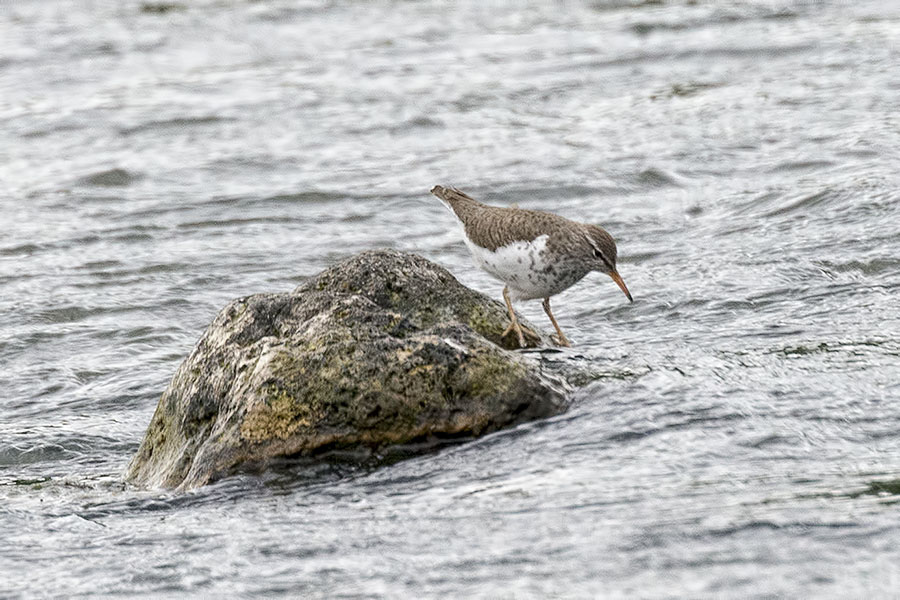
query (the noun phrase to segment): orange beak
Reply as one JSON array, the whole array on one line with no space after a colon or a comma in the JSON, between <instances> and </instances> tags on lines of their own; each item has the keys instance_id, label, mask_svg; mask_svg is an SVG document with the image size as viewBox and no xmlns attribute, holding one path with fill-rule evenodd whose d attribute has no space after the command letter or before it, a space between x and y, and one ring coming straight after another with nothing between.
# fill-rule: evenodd
<instances>
[{"instance_id":1,"label":"orange beak","mask_svg":"<svg viewBox=\"0 0 900 600\"><path fill-rule=\"evenodd\" d=\"M633 299L624 282L620 276L617 271L613 271L609 274L613 280L625 294L631 303Z\"/></svg>"}]
</instances>

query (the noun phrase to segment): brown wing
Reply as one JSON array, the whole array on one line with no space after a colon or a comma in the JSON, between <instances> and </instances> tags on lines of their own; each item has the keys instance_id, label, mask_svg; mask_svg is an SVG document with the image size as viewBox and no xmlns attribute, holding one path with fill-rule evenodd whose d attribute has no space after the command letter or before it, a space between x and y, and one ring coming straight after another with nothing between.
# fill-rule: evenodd
<instances>
[{"instance_id":1,"label":"brown wing","mask_svg":"<svg viewBox=\"0 0 900 600\"><path fill-rule=\"evenodd\" d=\"M532 241L542 235L549 235L548 245L552 247L557 245L561 240L559 233L561 226L567 221L563 217L543 212L520 209L487 206L475 218L464 220L466 233L474 243L491 250L519 241Z\"/></svg>"},{"instance_id":2,"label":"brown wing","mask_svg":"<svg viewBox=\"0 0 900 600\"><path fill-rule=\"evenodd\" d=\"M560 216L539 211L500 207L482 204L456 188L447 188L437 185L430 191L449 206L463 224L466 234L473 243L493 251L500 247L519 241L531 241L542 235L550 235L548 243L551 247L559 245L566 236L560 235L561 231L571 227L574 223Z\"/></svg>"}]
</instances>

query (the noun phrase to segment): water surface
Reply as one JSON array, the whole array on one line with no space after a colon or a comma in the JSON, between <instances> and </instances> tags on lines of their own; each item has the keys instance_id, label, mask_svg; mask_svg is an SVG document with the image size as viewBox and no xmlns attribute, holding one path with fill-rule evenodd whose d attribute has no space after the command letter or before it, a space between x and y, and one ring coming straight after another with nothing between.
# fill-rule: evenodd
<instances>
[{"instance_id":1,"label":"water surface","mask_svg":"<svg viewBox=\"0 0 900 600\"><path fill-rule=\"evenodd\" d=\"M0 11L0 531L0 597L249 596L325 598L892 597L900 583L897 506L900 476L900 316L900 161L897 111L900 9L891 2L683 1L521 2L106 2L22 0ZM230 299L255 292L285 291L342 258L375 246L415 251L447 267L464 283L499 298L500 285L473 267L447 213L426 191L435 183L453 184L490 203L544 209L605 226L619 241L620 270L637 301L630 306L612 282L597 274L554 299L555 314L576 346L566 358L590 363L606 375L576 393L567 414L376 470L291 465L231 478L185 495L128 489L121 478L168 380L213 317ZM538 303L525 303L522 313L549 329Z\"/></svg>"}]
</instances>

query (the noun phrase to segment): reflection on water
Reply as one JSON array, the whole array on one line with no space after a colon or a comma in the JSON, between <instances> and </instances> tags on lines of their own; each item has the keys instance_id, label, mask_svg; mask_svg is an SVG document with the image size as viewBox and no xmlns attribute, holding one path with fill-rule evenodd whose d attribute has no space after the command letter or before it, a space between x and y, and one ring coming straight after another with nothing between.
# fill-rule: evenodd
<instances>
[{"instance_id":1,"label":"reflection on water","mask_svg":"<svg viewBox=\"0 0 900 600\"><path fill-rule=\"evenodd\" d=\"M894 49L900 41L900 11L887 3L608 1L557 4L405 3L15 3L0 14L0 203L5 223L0 242L0 526L8 534L2 551L0 595L240 594L303 597L485 597L887 596L900 580L894 512L900 468L898 384L900 253ZM550 210L604 226L619 240L620 270L637 301L629 306L607 279L595 274L554 300L555 313L577 347L545 358L584 364L588 382L567 414L379 469L286 462L264 473L244 473L187 495L126 489L120 480L168 380L214 314L232 298L255 292L285 290L343 257L377 246L415 251L448 267L462 282L499 298L499 285L473 267L449 216L427 191L436 183L456 185L487 202ZM525 304L522 312L543 324L539 303Z\"/></svg>"}]
</instances>

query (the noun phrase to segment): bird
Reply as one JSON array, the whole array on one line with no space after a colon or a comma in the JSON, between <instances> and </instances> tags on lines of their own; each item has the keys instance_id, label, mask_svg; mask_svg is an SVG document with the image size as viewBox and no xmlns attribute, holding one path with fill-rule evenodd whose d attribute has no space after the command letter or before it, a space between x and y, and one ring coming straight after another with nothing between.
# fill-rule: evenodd
<instances>
[{"instance_id":1,"label":"bird","mask_svg":"<svg viewBox=\"0 0 900 600\"><path fill-rule=\"evenodd\" d=\"M464 240L476 265L504 284L503 296L511 321L501 337L515 333L520 348L526 347L525 336L537 339L537 335L520 326L511 301L542 299L542 306L556 331L556 344L565 347L572 346L551 311L550 298L569 288L595 270L610 276L632 303L634 299L616 268L617 248L614 238L600 226L577 222L549 212L483 204L457 188L435 185L430 191L448 208L462 227Z\"/></svg>"}]
</instances>

